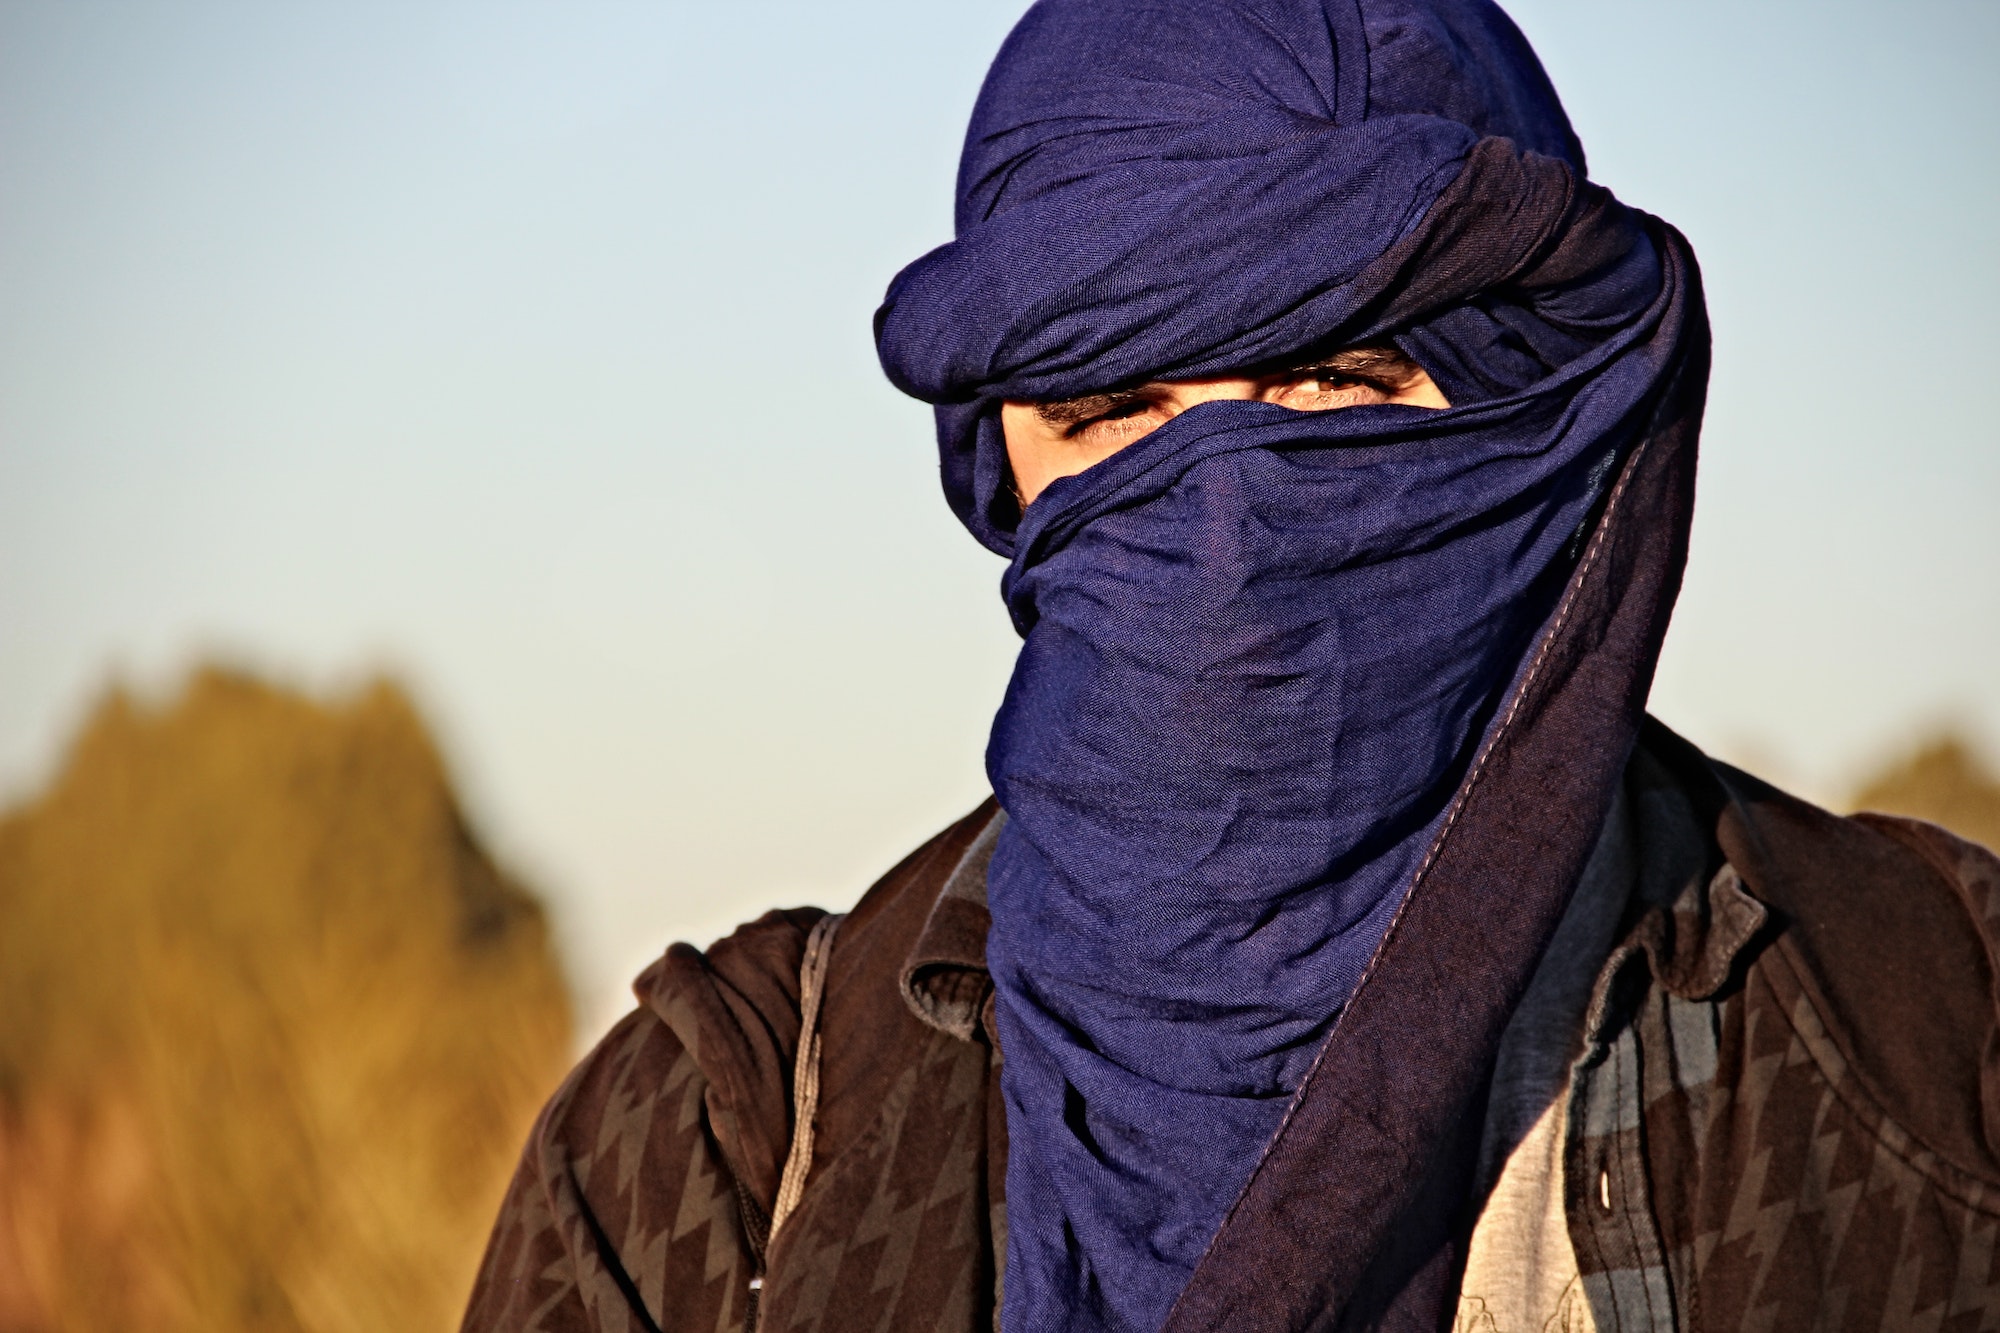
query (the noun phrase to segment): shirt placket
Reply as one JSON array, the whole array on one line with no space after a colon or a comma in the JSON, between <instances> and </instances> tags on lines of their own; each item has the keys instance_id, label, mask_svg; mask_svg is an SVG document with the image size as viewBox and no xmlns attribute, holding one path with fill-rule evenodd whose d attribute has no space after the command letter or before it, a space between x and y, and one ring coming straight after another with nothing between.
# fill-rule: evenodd
<instances>
[{"instance_id":1,"label":"shirt placket","mask_svg":"<svg viewBox=\"0 0 2000 1333\"><path fill-rule=\"evenodd\" d=\"M1565 1207L1584 1292L1599 1333L1665 1333L1676 1328L1670 1278L1650 1196L1643 1141L1643 1056L1636 1024L1622 1020L1594 1033L1572 1070L1565 1150Z\"/></svg>"}]
</instances>

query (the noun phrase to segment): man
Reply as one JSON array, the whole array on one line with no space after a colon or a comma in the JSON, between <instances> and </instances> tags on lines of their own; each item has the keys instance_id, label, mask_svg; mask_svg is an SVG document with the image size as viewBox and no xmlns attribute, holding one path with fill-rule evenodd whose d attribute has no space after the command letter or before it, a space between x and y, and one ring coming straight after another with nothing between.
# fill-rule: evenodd
<instances>
[{"instance_id":1,"label":"man","mask_svg":"<svg viewBox=\"0 0 2000 1333\"><path fill-rule=\"evenodd\" d=\"M2000 862L1928 825L1829 816L1707 759L1642 713L1684 558L1709 345L1696 265L1680 235L1595 188L1555 95L1518 32L1484 0L1042 0L1007 40L976 107L960 174L956 239L899 274L876 321L883 366L898 386L936 405L946 496L972 533L1011 560L1002 591L1025 644L987 755L996 797L895 868L844 921L809 910L772 914L703 953L678 945L637 983L642 1002L552 1099L528 1147L467 1316L470 1329L933 1329L1076 1330L1937 1328L2000 1323L2000 1049L1991 954Z\"/></svg>"}]
</instances>

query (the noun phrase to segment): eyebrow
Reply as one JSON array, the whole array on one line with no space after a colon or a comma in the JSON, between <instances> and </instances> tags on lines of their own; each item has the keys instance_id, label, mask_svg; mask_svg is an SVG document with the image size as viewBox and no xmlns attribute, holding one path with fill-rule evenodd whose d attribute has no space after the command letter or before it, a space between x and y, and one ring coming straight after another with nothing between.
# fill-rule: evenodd
<instances>
[{"instance_id":1,"label":"eyebrow","mask_svg":"<svg viewBox=\"0 0 2000 1333\"><path fill-rule=\"evenodd\" d=\"M1371 345L1345 348L1292 361L1252 378L1267 378L1316 370L1329 370L1354 379L1382 384L1391 389L1402 389L1422 368L1412 359L1395 347ZM1141 385L1034 404L1035 413L1046 425L1065 430L1136 402L1143 402L1158 392L1159 381Z\"/></svg>"}]
</instances>

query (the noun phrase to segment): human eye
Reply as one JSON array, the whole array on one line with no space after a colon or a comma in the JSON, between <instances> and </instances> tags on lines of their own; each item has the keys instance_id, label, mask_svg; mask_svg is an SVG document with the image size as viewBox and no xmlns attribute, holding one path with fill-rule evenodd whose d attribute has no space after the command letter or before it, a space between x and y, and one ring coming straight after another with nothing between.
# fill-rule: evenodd
<instances>
[{"instance_id":1,"label":"human eye","mask_svg":"<svg viewBox=\"0 0 2000 1333\"><path fill-rule=\"evenodd\" d=\"M1391 402L1395 389L1374 378L1331 367L1308 367L1291 373L1271 386L1266 400L1295 410L1320 411L1359 405Z\"/></svg>"},{"instance_id":2,"label":"human eye","mask_svg":"<svg viewBox=\"0 0 2000 1333\"><path fill-rule=\"evenodd\" d=\"M1119 441L1128 442L1151 432L1164 422L1166 414L1159 403L1145 397L1135 397L1110 404L1091 414L1067 425L1064 434L1070 440L1089 445L1098 445Z\"/></svg>"}]
</instances>

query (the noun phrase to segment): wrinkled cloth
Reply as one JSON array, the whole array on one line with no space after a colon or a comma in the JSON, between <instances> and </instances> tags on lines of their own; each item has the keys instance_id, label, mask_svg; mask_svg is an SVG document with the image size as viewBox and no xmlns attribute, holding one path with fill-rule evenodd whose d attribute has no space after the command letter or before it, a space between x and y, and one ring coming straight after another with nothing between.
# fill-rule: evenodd
<instances>
[{"instance_id":1,"label":"wrinkled cloth","mask_svg":"<svg viewBox=\"0 0 2000 1333\"><path fill-rule=\"evenodd\" d=\"M1443 829L1459 788L1570 577L1609 480L1641 434L1684 327L1663 255L1685 243L1582 180L1583 155L1532 52L1490 4L1043 0L1009 37L980 96L960 169L957 238L898 275L877 318L879 352L894 383L936 404L947 497L975 536L1011 558L1002 591L1024 645L989 744L988 773L1009 819L990 866L991 938L1010 1142L1006 1331L1158 1329L1250 1177ZM996 408L1001 399L1062 397L1141 381L1267 367L1309 349L1391 338L1433 373L1453 408L1363 407L1313 415L1248 401L1202 404L1081 475L1055 481L1023 515L1012 502Z\"/></svg>"}]
</instances>

